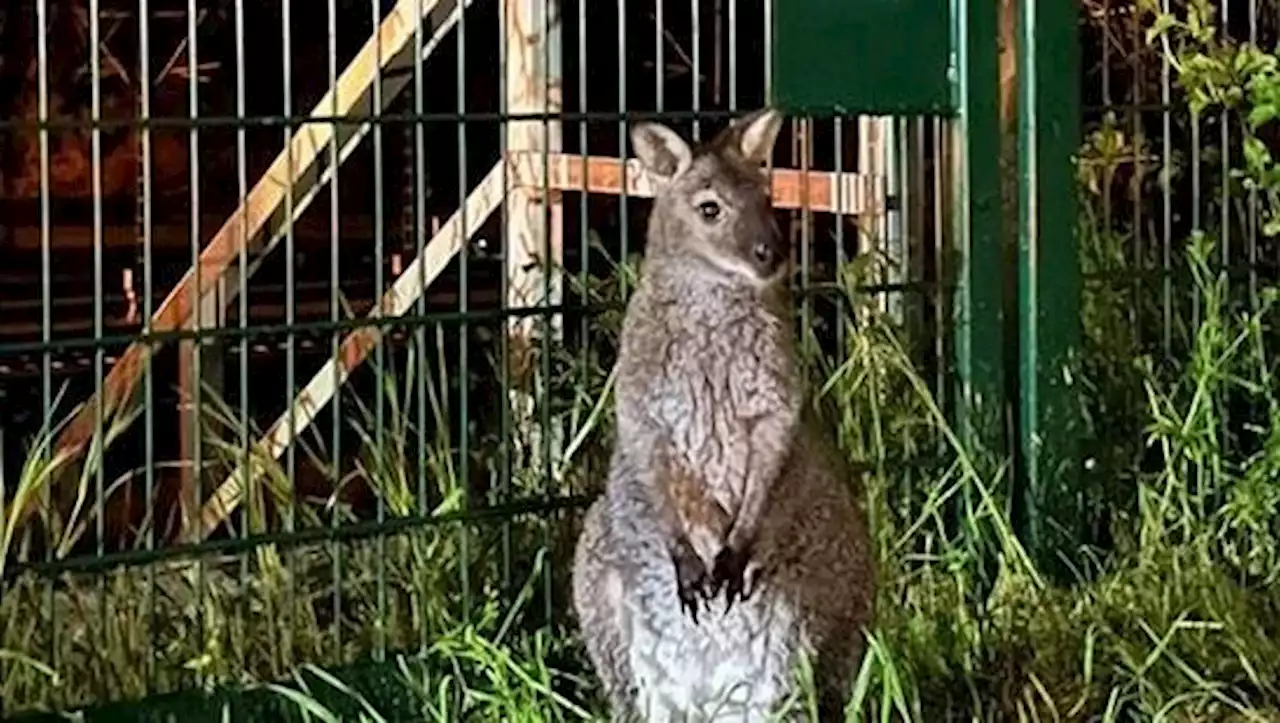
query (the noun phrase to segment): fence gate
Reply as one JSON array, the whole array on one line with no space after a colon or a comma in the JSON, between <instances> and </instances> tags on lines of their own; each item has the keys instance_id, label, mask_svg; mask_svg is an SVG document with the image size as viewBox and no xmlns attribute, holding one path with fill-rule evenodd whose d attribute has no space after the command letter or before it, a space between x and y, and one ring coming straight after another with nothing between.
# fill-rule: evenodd
<instances>
[{"instance_id":1,"label":"fence gate","mask_svg":"<svg viewBox=\"0 0 1280 723\"><path fill-rule=\"evenodd\" d=\"M254 678L279 679L301 662L337 667L425 646L455 621L482 617L523 589L538 620L559 621L574 511L593 495L607 461L609 367L652 187L627 148L628 123L647 117L704 138L738 114L770 102L792 113L771 168L774 200L795 243L802 325L838 354L849 311L832 296L850 259L879 259L863 290L907 333L920 364L964 432L1012 458L1027 540L1044 551L1061 541L1048 513L1072 520L1074 452L1066 363L1079 335L1069 156L1077 140L1074 5L1046 0L1007 6L1002 34L1000 6L980 0L706 0L603 3L575 0L31 0L1 11L0 103L8 104L0 160L5 225L0 236L0 438L5 526L0 647L33 664L0 657L0 698L7 714L151 697L157 710L217 716L217 702L189 694ZM1011 131L1017 105L1017 208L1002 208L1002 131ZM1017 263L1006 263L1005 220L1017 223ZM1018 38L1003 67L998 40Z\"/></svg>"}]
</instances>

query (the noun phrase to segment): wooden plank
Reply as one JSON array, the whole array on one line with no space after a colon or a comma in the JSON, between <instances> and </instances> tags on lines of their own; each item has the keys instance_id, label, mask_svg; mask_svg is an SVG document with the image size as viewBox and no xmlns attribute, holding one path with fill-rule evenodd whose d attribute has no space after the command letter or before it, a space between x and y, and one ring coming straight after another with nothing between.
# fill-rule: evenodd
<instances>
[{"instance_id":1,"label":"wooden plank","mask_svg":"<svg viewBox=\"0 0 1280 723\"><path fill-rule=\"evenodd\" d=\"M883 201L883 194L872 193L878 180L869 174L850 172L804 171L775 167L772 171L772 195L775 209L799 209L807 206L813 212L855 215L881 212L875 205ZM654 190L650 180L637 159L622 160L610 157L592 156L587 158L585 173L582 155L551 152L548 156L549 187L557 191L652 197ZM532 180L521 183L541 182L539 171L541 156L537 154L523 154L513 159L513 171ZM624 162L626 166L626 189L622 183Z\"/></svg>"},{"instance_id":2,"label":"wooden plank","mask_svg":"<svg viewBox=\"0 0 1280 723\"><path fill-rule=\"evenodd\" d=\"M547 120L508 121L504 126L508 153L534 156L562 150L561 124L552 118L561 111L560 15L557 0L505 0L503 22L507 53L505 73L506 112L519 115L546 114ZM519 174L506 202L505 245L508 308L527 308L559 305L563 296L563 206L559 194L545 187L540 174ZM540 422L538 376L533 373L533 335L540 317L525 315L510 318L507 323L510 419L512 423L510 464L542 468L544 452L556 457L562 435L557 424L546 430ZM562 330L559 316L545 318L550 344L558 344Z\"/></svg>"},{"instance_id":3,"label":"wooden plank","mask_svg":"<svg viewBox=\"0 0 1280 723\"><path fill-rule=\"evenodd\" d=\"M496 210L506 196L503 186L503 165L497 163L465 201L465 211L456 211L425 246L423 254L406 267L367 318L402 316L413 308L417 300L479 226ZM285 412L274 423L257 444L257 455L267 454L277 461L295 438L311 424L320 410L336 397L338 389L380 341L383 333L381 327L371 326L355 330L343 339L336 359L332 358L316 373ZM262 472L262 461L250 461L250 469L237 469L218 488L203 507L197 540L206 537L242 502L244 489Z\"/></svg>"},{"instance_id":4,"label":"wooden plank","mask_svg":"<svg viewBox=\"0 0 1280 723\"><path fill-rule=\"evenodd\" d=\"M558 303L560 292L558 274L551 270L550 285L543 278L544 264L551 269L561 267L563 258L563 206L556 194L548 194L540 174L518 173L506 203L506 247L509 306L519 307L539 305L545 285L549 285L549 297L542 301L553 305ZM560 61L551 50L560 31L559 15L552 0L506 0L503 27L507 46L506 81L506 112L518 115L546 114L551 116L562 111ZM523 120L505 123L508 157L526 158L537 166L544 151L557 152L562 149L562 130L559 121ZM513 319L512 329L525 336L531 331L534 318Z\"/></svg>"},{"instance_id":5,"label":"wooden plank","mask_svg":"<svg viewBox=\"0 0 1280 723\"><path fill-rule=\"evenodd\" d=\"M225 222L202 252L196 267L190 268L154 313L151 322L152 331L168 331L187 327L195 301L217 291L218 283L237 264L242 248L255 258L247 273L252 273L283 235L286 226L302 213L337 168L327 167L330 144L340 144L339 164L350 154L371 126L368 122L349 126L329 123L304 124L294 134L290 147L281 152L235 212ZM459 4L437 8L441 0L400 0L344 71L335 86L316 103L310 115L366 118L383 109L373 107L373 87L382 73L390 76L382 79L381 100L384 108L409 82L411 69L415 53L414 40L419 21L415 11L446 10L445 17L433 29L432 41L436 43L456 20ZM129 347L104 381L104 407L108 415L130 400L153 347L137 342ZM65 428L54 447L69 460L80 456L94 432L96 398L90 397ZM287 196L293 195L292 214L284 214ZM231 284L223 302L231 303L236 285ZM427 53L435 46L430 43L422 51Z\"/></svg>"},{"instance_id":6,"label":"wooden plank","mask_svg":"<svg viewBox=\"0 0 1280 723\"><path fill-rule=\"evenodd\" d=\"M587 192L616 195L621 193L621 164L617 158L595 156L587 158ZM583 181L582 156L573 154L551 153L551 191L584 191ZM51 227L51 247L54 251L87 252L93 249L94 235L91 225L62 224ZM836 188L839 180L834 173L810 171L811 209L817 212L839 212ZM773 192L775 205L780 208L799 208L803 201L800 170L775 169ZM332 237L327 215L308 217L295 222L293 230L296 245L330 244ZM153 248L188 251L190 247L190 224L169 224L152 226ZM354 215L343 212L337 236L345 243L363 243L374 239L373 217L366 214ZM41 249L41 232L39 226L21 225L10 229L10 251L33 254ZM102 243L106 249L131 248L138 244L137 229L132 225L107 225L102 228ZM652 195L652 189L638 162L633 159L627 161L628 193L633 196L647 197ZM844 213L855 214L877 194L863 188L856 189L846 188ZM858 173L845 172L846 183L872 184L874 180ZM212 214L203 214L200 227L213 227L224 219ZM536 174L536 167L530 166L526 172Z\"/></svg>"}]
</instances>

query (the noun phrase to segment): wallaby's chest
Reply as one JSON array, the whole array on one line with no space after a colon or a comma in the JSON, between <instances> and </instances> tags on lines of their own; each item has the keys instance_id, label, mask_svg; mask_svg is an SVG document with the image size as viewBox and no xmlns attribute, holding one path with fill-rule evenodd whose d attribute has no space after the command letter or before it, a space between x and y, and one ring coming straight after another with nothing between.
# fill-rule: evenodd
<instances>
[{"instance_id":1,"label":"wallaby's chest","mask_svg":"<svg viewBox=\"0 0 1280 723\"><path fill-rule=\"evenodd\" d=\"M666 342L660 369L662 377L659 381L673 402L689 408L671 411L696 413L700 408L714 408L731 417L747 414L753 392L759 392L772 385L778 364L774 357L781 352L773 325L767 320L743 313L712 326L700 324L695 311L686 318L674 313L667 321L671 333Z\"/></svg>"},{"instance_id":2,"label":"wallaby's chest","mask_svg":"<svg viewBox=\"0 0 1280 723\"><path fill-rule=\"evenodd\" d=\"M630 382L638 387L649 419L660 424L677 457L701 473L712 488L741 479L749 458L754 421L792 403L793 373L787 323L762 305L732 298L705 296L644 305L633 318L630 339L645 349L641 373Z\"/></svg>"}]
</instances>

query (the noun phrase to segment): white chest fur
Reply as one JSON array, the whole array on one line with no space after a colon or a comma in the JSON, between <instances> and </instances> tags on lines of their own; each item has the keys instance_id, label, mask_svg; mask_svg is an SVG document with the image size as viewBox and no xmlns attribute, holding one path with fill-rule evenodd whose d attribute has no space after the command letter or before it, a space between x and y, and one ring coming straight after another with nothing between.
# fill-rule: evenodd
<instances>
[{"instance_id":1,"label":"white chest fur","mask_svg":"<svg viewBox=\"0 0 1280 723\"><path fill-rule=\"evenodd\" d=\"M653 723L766 723L791 692L796 657L804 642L795 608L774 590L766 587L725 614L722 596L701 612L696 623L677 607L675 595L647 598L632 596L626 613L630 630L630 664L636 686L636 703L643 720Z\"/></svg>"}]
</instances>

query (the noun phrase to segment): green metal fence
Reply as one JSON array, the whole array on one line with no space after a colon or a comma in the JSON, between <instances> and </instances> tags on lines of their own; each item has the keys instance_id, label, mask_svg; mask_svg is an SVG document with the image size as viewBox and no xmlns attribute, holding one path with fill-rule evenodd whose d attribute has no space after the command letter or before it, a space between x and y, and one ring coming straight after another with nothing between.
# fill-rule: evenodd
<instances>
[{"instance_id":1,"label":"green metal fence","mask_svg":"<svg viewBox=\"0 0 1280 723\"><path fill-rule=\"evenodd\" d=\"M1016 513L1029 544L1044 555L1084 533L1070 358L1080 345L1074 169L1080 124L1077 5L1033 0L1019 8L1017 127L1001 116L998 6L973 0L847 3L745 0L669 3L424 0L294 3L37 0L11 12L12 65L32 69L11 82L8 205L0 352L6 539L0 644L41 665L0 658L6 712L62 708L216 688L248 678L281 678L301 662L340 666L426 647L450 623L492 615L494 602L529 595L534 624L559 624L574 514L602 482L609 441L608 390L617 324L643 240L646 180L626 158L628 122L652 117L704 138L738 113L773 101L794 112L774 160L775 201L795 244L801 323L836 358L851 327L839 275L855 257L884 259L862 287L901 328L936 393L967 436L1010 460ZM1009 132L1017 137L1017 186L1001 164Z\"/></svg>"},{"instance_id":2,"label":"green metal fence","mask_svg":"<svg viewBox=\"0 0 1280 723\"><path fill-rule=\"evenodd\" d=\"M1180 79L1182 46L1153 34L1154 18L1161 13L1184 21L1196 16L1233 55L1251 46L1273 53L1280 28L1276 4L1267 0L1133 3L1083 2L1080 13L1081 45L1085 53L1081 114L1084 133L1078 157L1078 186L1082 209L1077 225L1081 241L1083 312L1092 334L1084 340L1086 370L1114 395L1142 373L1128 366L1098 361L1150 355L1157 362L1190 358L1198 328L1207 316L1186 240L1203 233L1212 244L1207 273L1226 275L1224 303L1228 313L1259 309L1261 290L1275 280L1274 243L1264 229L1264 202L1245 172L1245 137L1252 134L1242 112L1210 103L1204 112L1196 110L1199 81L1191 74ZM1084 462L1091 471L1082 492L1103 507L1132 508L1134 489L1122 483L1101 484L1094 479L1130 480L1133 468L1144 461L1141 421L1110 410L1108 426L1092 418L1085 435ZM1106 515L1090 513L1091 535L1105 535ZM1255 410L1239 409L1222 426L1245 424ZM1274 148L1274 134L1259 130L1260 141ZM1086 410L1095 417L1109 410Z\"/></svg>"}]
</instances>

